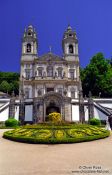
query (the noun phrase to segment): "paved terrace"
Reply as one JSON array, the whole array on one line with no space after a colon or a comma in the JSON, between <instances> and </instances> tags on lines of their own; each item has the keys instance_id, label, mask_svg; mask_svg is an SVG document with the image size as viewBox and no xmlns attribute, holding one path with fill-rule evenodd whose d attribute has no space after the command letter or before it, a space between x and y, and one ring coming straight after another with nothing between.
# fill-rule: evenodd
<instances>
[{"instance_id":1,"label":"paved terrace","mask_svg":"<svg viewBox=\"0 0 112 175\"><path fill-rule=\"evenodd\" d=\"M73 144L65 144L49 145L27 144L10 141L2 138L2 135L5 130L0 130L0 175L81 175L108 175L108 174L112 175L112 136L106 139L89 142ZM77 171L86 170L95 170L95 168L99 168L99 170L102 170L102 173L80 173Z\"/></svg>"}]
</instances>

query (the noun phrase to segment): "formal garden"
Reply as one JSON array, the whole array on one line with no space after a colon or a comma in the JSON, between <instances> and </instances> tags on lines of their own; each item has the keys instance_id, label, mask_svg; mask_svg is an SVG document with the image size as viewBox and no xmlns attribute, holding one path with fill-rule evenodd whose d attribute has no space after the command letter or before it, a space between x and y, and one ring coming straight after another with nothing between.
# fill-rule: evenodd
<instances>
[{"instance_id":1,"label":"formal garden","mask_svg":"<svg viewBox=\"0 0 112 175\"><path fill-rule=\"evenodd\" d=\"M31 125L27 124L22 126L18 126L19 124L19 122L14 119L10 119L5 122L6 127L14 127L14 129L9 131L6 131L3 136L4 138L9 139L15 141L29 143L33 143L37 144L42 143L47 144L66 143L73 143L90 141L100 139L102 139L109 136L110 135L110 131L106 130L104 126L101 126L101 124L99 120L94 118L89 121L89 124L72 123L63 121L61 118L61 117L60 113L52 112L54 113L49 114L48 118L49 120L48 122L35 124Z\"/></svg>"}]
</instances>

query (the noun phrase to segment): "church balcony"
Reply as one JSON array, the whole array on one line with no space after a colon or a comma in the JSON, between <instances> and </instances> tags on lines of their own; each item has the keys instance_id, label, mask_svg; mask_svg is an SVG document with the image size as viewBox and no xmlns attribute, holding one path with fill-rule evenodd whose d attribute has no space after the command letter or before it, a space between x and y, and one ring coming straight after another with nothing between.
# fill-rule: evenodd
<instances>
[{"instance_id":1,"label":"church balcony","mask_svg":"<svg viewBox=\"0 0 112 175\"><path fill-rule=\"evenodd\" d=\"M42 82L49 81L54 81L57 82L55 81L59 82L61 81L62 82L78 82L79 81L78 78L74 78L62 77L46 77L48 76L44 77L36 77L38 76L34 77L27 79L29 78L24 78L25 83L26 82L39 81L39 82L42 81L40 82L44 81Z\"/></svg>"},{"instance_id":2,"label":"church balcony","mask_svg":"<svg viewBox=\"0 0 112 175\"><path fill-rule=\"evenodd\" d=\"M78 79L77 78L73 78L63 77L49 77L45 76L47 77L35 77L34 80L42 80L40 81L45 80L43 81L47 80L58 81L56 80L63 81L61 80L74 81L78 81Z\"/></svg>"}]
</instances>

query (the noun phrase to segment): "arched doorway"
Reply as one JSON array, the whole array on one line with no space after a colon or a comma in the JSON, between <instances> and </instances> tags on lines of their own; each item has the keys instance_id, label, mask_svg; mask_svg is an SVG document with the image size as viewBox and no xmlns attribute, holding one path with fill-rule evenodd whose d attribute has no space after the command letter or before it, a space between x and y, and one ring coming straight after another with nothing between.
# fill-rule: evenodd
<instances>
[{"instance_id":1,"label":"arched doorway","mask_svg":"<svg viewBox=\"0 0 112 175\"><path fill-rule=\"evenodd\" d=\"M54 105L51 105L47 107L46 110L46 115L48 115L53 112L57 112L60 113L60 111L59 107L58 107Z\"/></svg>"},{"instance_id":2,"label":"arched doorway","mask_svg":"<svg viewBox=\"0 0 112 175\"><path fill-rule=\"evenodd\" d=\"M48 92L48 93L44 95L44 121L48 120L48 115L53 112L57 112L61 114L62 116L64 114L63 101L64 103L63 96L61 94L54 92Z\"/></svg>"},{"instance_id":3,"label":"arched doorway","mask_svg":"<svg viewBox=\"0 0 112 175\"><path fill-rule=\"evenodd\" d=\"M53 101L53 103L51 102L47 108L46 106L46 120L48 120L48 115L51 113L56 112L60 113L60 108L57 106L56 105Z\"/></svg>"}]
</instances>

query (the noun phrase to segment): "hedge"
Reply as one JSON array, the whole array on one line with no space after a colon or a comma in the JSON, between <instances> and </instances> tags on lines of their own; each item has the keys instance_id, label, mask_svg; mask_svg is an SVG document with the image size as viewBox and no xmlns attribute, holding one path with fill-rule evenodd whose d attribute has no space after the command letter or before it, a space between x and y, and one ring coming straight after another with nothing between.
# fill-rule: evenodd
<instances>
[{"instance_id":1,"label":"hedge","mask_svg":"<svg viewBox=\"0 0 112 175\"><path fill-rule=\"evenodd\" d=\"M109 136L110 134L110 132L104 129L88 125L81 125L77 126L77 125L73 127L73 125L71 125L71 128L67 128L67 125L65 129L64 126L59 128L59 125L57 128L56 126L51 128L29 128L21 127L17 129L9 131L6 131L3 136L5 138L15 141L29 143L44 143L48 144L48 143L52 144L59 143L70 143L83 142L95 140L104 138Z\"/></svg>"},{"instance_id":2,"label":"hedge","mask_svg":"<svg viewBox=\"0 0 112 175\"><path fill-rule=\"evenodd\" d=\"M10 118L6 120L5 123L6 128L7 127L12 127L17 126L21 123L20 122L13 118Z\"/></svg>"}]
</instances>

